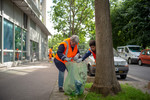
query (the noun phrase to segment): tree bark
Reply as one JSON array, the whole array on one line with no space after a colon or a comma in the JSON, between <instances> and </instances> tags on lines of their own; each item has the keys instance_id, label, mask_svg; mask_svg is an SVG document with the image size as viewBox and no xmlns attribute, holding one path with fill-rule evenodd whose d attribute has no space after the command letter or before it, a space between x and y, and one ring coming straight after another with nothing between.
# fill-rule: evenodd
<instances>
[{"instance_id":1,"label":"tree bark","mask_svg":"<svg viewBox=\"0 0 150 100\"><path fill-rule=\"evenodd\" d=\"M99 93L103 95L104 96L110 95L114 95L121 91L121 88L119 83L117 80L115 73L114 58L113 53L112 36L112 29L110 19L110 13L109 4L109 0L95 0L95 15L96 33L96 71L95 80L90 90L93 92Z\"/></svg>"}]
</instances>

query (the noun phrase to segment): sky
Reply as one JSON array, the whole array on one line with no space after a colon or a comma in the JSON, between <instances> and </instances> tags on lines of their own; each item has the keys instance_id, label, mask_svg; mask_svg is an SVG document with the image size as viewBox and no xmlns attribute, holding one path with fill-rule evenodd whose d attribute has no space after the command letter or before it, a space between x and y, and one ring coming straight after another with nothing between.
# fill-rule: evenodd
<instances>
[{"instance_id":1,"label":"sky","mask_svg":"<svg viewBox=\"0 0 150 100\"><path fill-rule=\"evenodd\" d=\"M56 32L58 31L54 30L52 21L50 20L50 16L48 12L50 12L50 6L52 6L53 5L52 0L47 0L46 5L47 12L46 17L46 25L48 29L52 35L56 34ZM49 37L50 39L50 36Z\"/></svg>"}]
</instances>

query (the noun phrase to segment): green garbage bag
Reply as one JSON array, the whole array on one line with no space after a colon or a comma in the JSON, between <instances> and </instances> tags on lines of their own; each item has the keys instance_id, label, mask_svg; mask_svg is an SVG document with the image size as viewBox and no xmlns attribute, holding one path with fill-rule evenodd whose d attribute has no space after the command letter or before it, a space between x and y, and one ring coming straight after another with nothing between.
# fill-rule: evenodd
<instances>
[{"instance_id":1,"label":"green garbage bag","mask_svg":"<svg viewBox=\"0 0 150 100\"><path fill-rule=\"evenodd\" d=\"M83 93L84 92L84 88L87 78L87 67L85 63L84 62L80 63L72 62L68 62L64 65L66 65L68 72L68 74L65 80L64 85L64 90L66 94L73 95L79 95Z\"/></svg>"}]
</instances>

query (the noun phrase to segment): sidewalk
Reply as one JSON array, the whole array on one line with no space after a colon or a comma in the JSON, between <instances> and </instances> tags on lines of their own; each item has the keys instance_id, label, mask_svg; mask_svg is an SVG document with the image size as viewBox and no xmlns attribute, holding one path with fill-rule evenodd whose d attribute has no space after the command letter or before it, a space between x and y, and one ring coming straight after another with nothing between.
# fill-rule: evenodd
<instances>
[{"instance_id":1,"label":"sidewalk","mask_svg":"<svg viewBox=\"0 0 150 100\"><path fill-rule=\"evenodd\" d=\"M63 93L65 92L59 92L58 85L58 80L55 85L51 94L50 95L50 100L68 100L69 97L68 96Z\"/></svg>"},{"instance_id":2,"label":"sidewalk","mask_svg":"<svg viewBox=\"0 0 150 100\"><path fill-rule=\"evenodd\" d=\"M53 90L58 77L58 71L54 64L50 63L47 61L38 61L33 63L31 63L33 62L24 64L14 67L1 69L0 72L0 100L49 100L51 94ZM53 99L56 100L58 99Z\"/></svg>"},{"instance_id":3,"label":"sidewalk","mask_svg":"<svg viewBox=\"0 0 150 100\"><path fill-rule=\"evenodd\" d=\"M69 97L68 96L63 93L65 92L59 92L58 84L58 80L57 80L53 88L53 90L50 95L50 100L68 100ZM65 79L67 75L67 71L65 71L64 78L65 76L64 80Z\"/></svg>"}]
</instances>

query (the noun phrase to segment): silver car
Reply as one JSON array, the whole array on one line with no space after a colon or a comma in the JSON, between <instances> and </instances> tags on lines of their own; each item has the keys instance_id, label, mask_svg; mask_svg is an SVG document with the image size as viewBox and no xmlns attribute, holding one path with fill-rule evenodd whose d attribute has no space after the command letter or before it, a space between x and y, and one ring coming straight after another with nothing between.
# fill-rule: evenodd
<instances>
[{"instance_id":1,"label":"silver car","mask_svg":"<svg viewBox=\"0 0 150 100\"><path fill-rule=\"evenodd\" d=\"M127 61L119 56L116 50L114 48L113 52L114 56L114 62L116 75L120 75L121 79L125 79L127 76L128 71L129 69ZM93 57L94 56L91 56L86 59L86 60L88 71L88 75L90 76L95 75L96 65L95 61Z\"/></svg>"}]
</instances>

